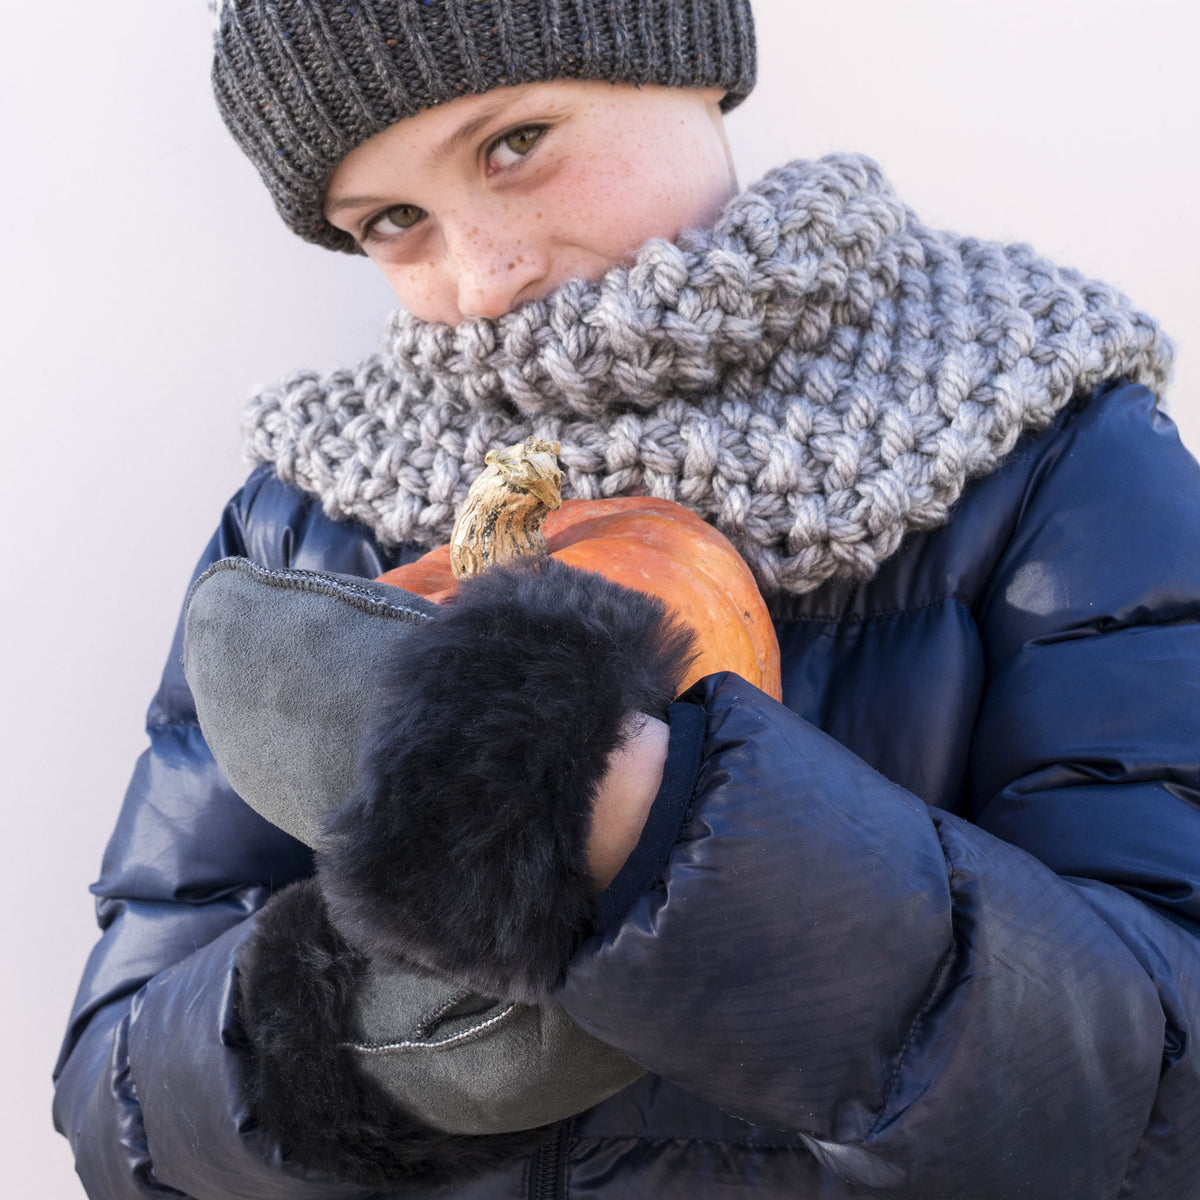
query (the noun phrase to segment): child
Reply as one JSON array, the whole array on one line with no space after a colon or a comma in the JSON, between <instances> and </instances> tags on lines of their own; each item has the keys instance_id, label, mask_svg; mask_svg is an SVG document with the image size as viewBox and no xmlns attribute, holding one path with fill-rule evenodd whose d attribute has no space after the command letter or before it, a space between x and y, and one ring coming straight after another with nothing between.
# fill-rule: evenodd
<instances>
[{"instance_id":1,"label":"child","mask_svg":"<svg viewBox=\"0 0 1200 1200\"><path fill-rule=\"evenodd\" d=\"M1197 721L1186 690L1200 649L1200 476L1153 401L1169 370L1170 347L1154 323L1115 294L1032 255L931 230L898 200L875 165L853 156L787 165L744 192L733 185L720 117L753 86L753 29L743 0L224 2L213 77L224 114L295 231L325 246L369 253L403 303L381 358L327 393L306 377L258 398L249 416L250 446L262 463L229 507L203 562L251 552L266 565L371 575L446 537L457 504L488 449L533 435L561 442L571 495L648 491L680 500L726 531L752 567L775 615L783 662L783 707L728 675L703 681L668 736L685 763L681 825L649 818L635 854L661 866L635 895L605 893L605 932L518 982L525 999L553 996L585 1030L647 1069L644 1077L558 1129L551 1141L448 1195L1186 1197L1200 1179L1200 1069L1191 1048L1200 1004ZM84 981L59 1075L57 1111L91 1195L128 1197L162 1187L196 1197L422 1195L429 1185L404 1151L402 1105L355 1113L358 1138L335 1162L286 1145L249 1099L255 1053L236 979L248 946L313 870L307 852L249 811L211 766L182 677L169 667L151 754L135 780L99 886L113 917ZM385 959L389 916L334 860L322 865L350 940ZM435 941L428 965L452 976L465 965ZM303 1067L309 1032L298 1022L293 1057ZM459 1175L484 1168L458 1143ZM555 849L531 836L530 862Z\"/></svg>"}]
</instances>

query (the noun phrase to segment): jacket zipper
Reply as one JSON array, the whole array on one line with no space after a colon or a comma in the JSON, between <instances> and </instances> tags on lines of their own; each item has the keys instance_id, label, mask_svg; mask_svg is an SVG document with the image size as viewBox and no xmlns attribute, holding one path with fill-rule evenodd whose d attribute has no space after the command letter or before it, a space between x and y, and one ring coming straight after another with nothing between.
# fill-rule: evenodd
<instances>
[{"instance_id":1,"label":"jacket zipper","mask_svg":"<svg viewBox=\"0 0 1200 1200\"><path fill-rule=\"evenodd\" d=\"M529 1174L529 1200L567 1200L566 1181L567 1148L569 1143L571 1120L562 1123L552 1140L538 1148L532 1159Z\"/></svg>"}]
</instances>

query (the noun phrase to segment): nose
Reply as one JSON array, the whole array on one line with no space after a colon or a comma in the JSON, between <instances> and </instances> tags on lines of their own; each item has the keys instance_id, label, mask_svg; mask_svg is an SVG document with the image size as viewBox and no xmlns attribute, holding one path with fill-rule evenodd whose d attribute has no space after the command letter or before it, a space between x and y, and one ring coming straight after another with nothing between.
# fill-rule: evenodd
<instances>
[{"instance_id":1,"label":"nose","mask_svg":"<svg viewBox=\"0 0 1200 1200\"><path fill-rule=\"evenodd\" d=\"M446 231L446 245L454 274L459 312L462 319L483 318L494 319L504 315L523 301L538 296L538 283L548 277L550 256L544 240L534 231L518 229L513 222L499 220L487 225L480 219L470 219Z\"/></svg>"}]
</instances>

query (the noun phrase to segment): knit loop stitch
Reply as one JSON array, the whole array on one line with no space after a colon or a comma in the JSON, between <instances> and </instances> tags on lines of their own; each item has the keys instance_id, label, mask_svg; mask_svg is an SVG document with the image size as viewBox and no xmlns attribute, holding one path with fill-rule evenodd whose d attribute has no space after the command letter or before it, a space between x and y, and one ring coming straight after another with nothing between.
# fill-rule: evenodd
<instances>
[{"instance_id":1,"label":"knit loop stitch","mask_svg":"<svg viewBox=\"0 0 1200 1200\"><path fill-rule=\"evenodd\" d=\"M928 229L902 204L869 158L843 155L782 166L729 203L712 229L649 242L630 265L613 268L598 282L573 281L497 320L474 320L452 328L394 314L382 350L352 373L294 375L251 399L245 426L250 457L272 463L280 478L318 496L330 517L361 520L384 544L445 542L462 499L489 449L533 436L561 441L567 496L591 498L640 493L678 500L721 529L745 556L765 595L806 592L831 578L865 579L897 549L906 532L943 524L967 481L993 471L1024 431L1045 427L1073 397L1121 375L1159 392L1169 378L1173 348L1156 323L1111 288L1041 259L1026 245L1001 245Z\"/></svg>"}]
</instances>

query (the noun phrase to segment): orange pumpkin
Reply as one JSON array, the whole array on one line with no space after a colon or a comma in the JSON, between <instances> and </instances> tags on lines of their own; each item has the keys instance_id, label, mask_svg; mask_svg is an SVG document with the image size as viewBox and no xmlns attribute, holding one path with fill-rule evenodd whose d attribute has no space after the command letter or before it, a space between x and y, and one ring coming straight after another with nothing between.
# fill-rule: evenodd
<instances>
[{"instance_id":1,"label":"orange pumpkin","mask_svg":"<svg viewBox=\"0 0 1200 1200\"><path fill-rule=\"evenodd\" d=\"M519 548L485 555L487 561L502 561L520 554L547 552L571 566L597 572L617 583L659 598L697 634L700 651L684 686L714 671L732 670L777 699L781 698L779 649L773 625L751 572L727 538L685 507L675 502L647 497L557 501L557 477L548 491L536 486L513 489L510 469L500 487L477 504L474 521L469 516L473 501L469 499L451 543L436 548L414 562L387 572L379 579L439 603L454 594L458 579L482 567L452 567L452 550L466 524L470 536L510 525L509 536ZM527 470L530 449L557 452L557 445L531 442L500 454L525 452L522 469ZM511 510L500 512L507 500Z\"/></svg>"}]
</instances>

